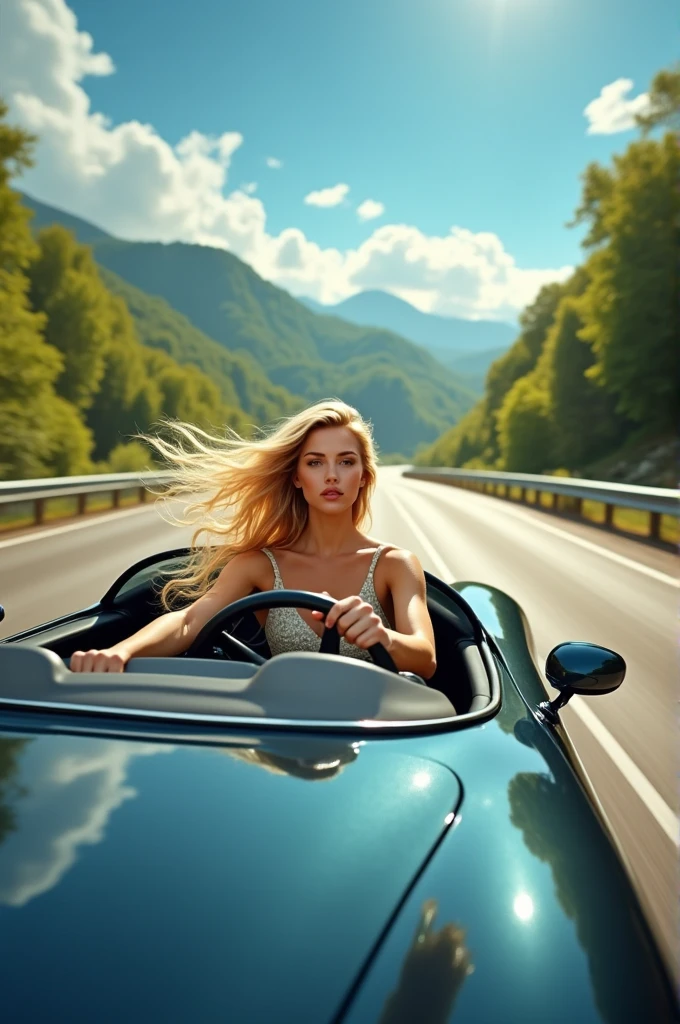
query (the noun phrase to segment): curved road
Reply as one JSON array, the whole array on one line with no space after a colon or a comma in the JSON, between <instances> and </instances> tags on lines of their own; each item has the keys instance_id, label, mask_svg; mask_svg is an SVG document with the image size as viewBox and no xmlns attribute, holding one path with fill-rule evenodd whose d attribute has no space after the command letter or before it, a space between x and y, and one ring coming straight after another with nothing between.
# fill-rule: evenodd
<instances>
[{"instance_id":1,"label":"curved road","mask_svg":"<svg viewBox=\"0 0 680 1024\"><path fill-rule=\"evenodd\" d=\"M426 569L449 581L473 580L494 585L516 598L528 616L541 666L551 648L564 639L590 640L621 652L629 666L625 683L616 693L600 698L574 698L562 717L636 877L640 893L669 962L676 966L678 925L677 726L676 722L678 561L672 554L602 531L491 497L439 484L402 478L400 467L382 468L375 498L372 534L415 551ZM0 637L94 602L125 567L148 554L189 543L191 530L167 525L152 507L141 507L0 539L0 600L7 612Z\"/></svg>"}]
</instances>

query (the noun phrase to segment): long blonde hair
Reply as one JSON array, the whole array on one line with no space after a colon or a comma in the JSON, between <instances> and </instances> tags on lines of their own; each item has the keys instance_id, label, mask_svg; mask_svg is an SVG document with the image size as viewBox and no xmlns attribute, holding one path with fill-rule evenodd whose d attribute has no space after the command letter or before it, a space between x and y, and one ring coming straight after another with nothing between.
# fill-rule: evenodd
<instances>
[{"instance_id":1,"label":"long blonde hair","mask_svg":"<svg viewBox=\"0 0 680 1024\"><path fill-rule=\"evenodd\" d=\"M290 547L299 539L307 523L308 506L301 489L294 487L293 479L302 445L310 432L320 427L343 426L350 429L358 442L365 482L352 508L353 523L360 528L370 517L370 502L376 479L377 455L371 428L356 409L338 399L327 399L312 405L252 439L245 439L228 427L225 437L215 437L194 426L178 421L165 424L174 438L147 436L146 440L164 457L173 475L173 482L164 489L162 499L166 504L177 499L192 498L185 506L185 517L169 516L176 525L198 525L192 536L190 557L186 565L172 573L160 592L161 602L166 609L198 598L208 590L215 574L236 554L271 546ZM201 538L213 538L212 543L198 543ZM223 542L215 544L214 537L223 538Z\"/></svg>"}]
</instances>

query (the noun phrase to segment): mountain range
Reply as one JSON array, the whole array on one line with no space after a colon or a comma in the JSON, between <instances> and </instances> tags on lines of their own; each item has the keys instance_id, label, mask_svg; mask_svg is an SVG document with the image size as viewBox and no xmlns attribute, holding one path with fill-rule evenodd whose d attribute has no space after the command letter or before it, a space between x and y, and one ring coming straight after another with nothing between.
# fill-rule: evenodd
<instances>
[{"instance_id":1,"label":"mountain range","mask_svg":"<svg viewBox=\"0 0 680 1024\"><path fill-rule=\"evenodd\" d=\"M422 312L398 297L380 290L366 290L333 305L325 305L308 298L299 300L318 313L336 316L356 324L378 327L393 331L424 347L444 365L462 378L474 392L483 392L484 377L489 366L510 347L517 335L519 328L507 323L488 320L470 320Z\"/></svg>"},{"instance_id":2,"label":"mountain range","mask_svg":"<svg viewBox=\"0 0 680 1024\"><path fill-rule=\"evenodd\" d=\"M335 316L320 315L258 275L246 264L228 251L186 243L167 244L123 241L84 220L55 209L24 195L24 202L34 210L33 230L58 222L72 231L79 241L90 244L106 285L124 298L134 318L140 342L167 350L179 363L193 363L210 374L222 390L226 400L232 401L235 393L242 408L261 423L321 397L338 396L358 407L373 423L377 443L384 454L397 453L410 457L420 445L429 443L461 418L476 398L467 381L441 365L430 352L388 328L355 324Z\"/></svg>"}]
</instances>

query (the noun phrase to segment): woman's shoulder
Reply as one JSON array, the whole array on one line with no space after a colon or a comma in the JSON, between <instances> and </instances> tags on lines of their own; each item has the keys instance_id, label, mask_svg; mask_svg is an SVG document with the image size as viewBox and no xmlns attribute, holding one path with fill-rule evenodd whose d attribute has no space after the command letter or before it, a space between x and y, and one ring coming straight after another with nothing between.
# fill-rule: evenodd
<instances>
[{"instance_id":1,"label":"woman's shoulder","mask_svg":"<svg viewBox=\"0 0 680 1024\"><path fill-rule=\"evenodd\" d=\"M259 585L264 574L268 585L268 576L271 572L271 562L264 549L249 549L233 555L228 564L232 572L236 571L247 576L254 585Z\"/></svg>"},{"instance_id":2,"label":"woman's shoulder","mask_svg":"<svg viewBox=\"0 0 680 1024\"><path fill-rule=\"evenodd\" d=\"M422 566L417 556L409 550L394 544L371 539L371 543L375 543L376 548L382 549L378 565L389 571L401 574L405 573L418 574L422 573Z\"/></svg>"},{"instance_id":3,"label":"woman's shoulder","mask_svg":"<svg viewBox=\"0 0 680 1024\"><path fill-rule=\"evenodd\" d=\"M366 547L371 547L381 550L382 556L386 557L389 556L393 559L397 559L406 556L411 555L410 551L396 544L373 537L364 537Z\"/></svg>"}]
</instances>

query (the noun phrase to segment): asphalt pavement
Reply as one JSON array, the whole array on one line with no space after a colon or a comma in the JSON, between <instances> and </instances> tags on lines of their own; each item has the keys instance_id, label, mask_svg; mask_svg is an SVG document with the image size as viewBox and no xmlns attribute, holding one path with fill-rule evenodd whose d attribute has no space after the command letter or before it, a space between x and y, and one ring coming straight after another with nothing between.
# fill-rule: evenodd
<instances>
[{"instance_id":1,"label":"asphalt pavement","mask_svg":"<svg viewBox=\"0 0 680 1024\"><path fill-rule=\"evenodd\" d=\"M625 682L616 693L596 698L574 698L562 717L633 872L646 910L669 962L677 963L678 911L678 840L677 633L678 583L677 558L664 550L496 498L445 485L403 478L398 467L381 469L370 535L408 548L417 554L425 568L450 582L472 580L501 588L517 600L529 618L540 665L552 647L565 640L588 640L621 652L629 666ZM0 638L95 602L126 567L149 554L188 544L192 529L169 525L152 506L103 514L0 539L0 602L6 611Z\"/></svg>"}]
</instances>

